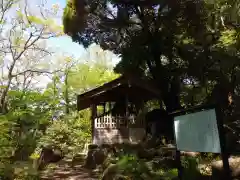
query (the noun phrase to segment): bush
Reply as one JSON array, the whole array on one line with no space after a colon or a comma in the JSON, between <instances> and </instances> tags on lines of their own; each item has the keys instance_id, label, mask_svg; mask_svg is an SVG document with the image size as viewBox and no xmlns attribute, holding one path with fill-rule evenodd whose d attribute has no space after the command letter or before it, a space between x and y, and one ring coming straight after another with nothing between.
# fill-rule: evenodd
<instances>
[{"instance_id":1,"label":"bush","mask_svg":"<svg viewBox=\"0 0 240 180\"><path fill-rule=\"evenodd\" d=\"M121 157L119 159L115 165L110 164L104 171L102 179L109 178L110 176L114 179L118 179L120 177L122 178L136 180L147 179L151 174L149 169L143 160L138 159L134 154L130 154L128 155L124 155ZM114 175L113 173L114 170Z\"/></svg>"},{"instance_id":2,"label":"bush","mask_svg":"<svg viewBox=\"0 0 240 180\"><path fill-rule=\"evenodd\" d=\"M199 159L194 157L184 157L182 160L182 165L184 169L183 172L183 179L186 180L191 180L199 178L201 176L200 172L198 168Z\"/></svg>"},{"instance_id":3,"label":"bush","mask_svg":"<svg viewBox=\"0 0 240 180\"><path fill-rule=\"evenodd\" d=\"M45 134L41 139L39 144L38 147L44 146L45 147L49 147L56 148L61 150L66 154L70 153L74 155L75 154L83 149L85 143L89 142L91 137L90 126L91 121L90 120L90 111L86 110L79 113L73 113L67 116L65 116L60 119L53 122L47 129Z\"/></svg>"},{"instance_id":4,"label":"bush","mask_svg":"<svg viewBox=\"0 0 240 180\"><path fill-rule=\"evenodd\" d=\"M169 180L177 177L177 170L175 169L164 169L160 167L158 169L154 168L153 167L153 162L151 161L147 161L143 159L138 158L137 155L133 154L123 154L115 158L115 160L111 159L107 159L107 162L103 164L105 165L103 166L109 165L108 166L104 171L102 176L102 180L111 179L115 180L120 179L142 180L146 179L150 179L155 180L164 179Z\"/></svg>"}]
</instances>

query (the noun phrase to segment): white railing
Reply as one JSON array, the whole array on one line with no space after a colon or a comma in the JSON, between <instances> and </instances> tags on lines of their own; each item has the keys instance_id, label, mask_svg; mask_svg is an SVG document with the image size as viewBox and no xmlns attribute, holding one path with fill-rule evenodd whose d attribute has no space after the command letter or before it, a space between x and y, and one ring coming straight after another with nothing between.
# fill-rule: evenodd
<instances>
[{"instance_id":1,"label":"white railing","mask_svg":"<svg viewBox=\"0 0 240 180\"><path fill-rule=\"evenodd\" d=\"M100 117L95 118L94 125L95 128L99 129L103 129L107 128L112 129L124 127L133 127L138 126L143 127L144 125L144 120L142 119L138 119L138 121L134 115L131 115L127 118L123 116L115 116L109 115L105 115Z\"/></svg>"},{"instance_id":2,"label":"white railing","mask_svg":"<svg viewBox=\"0 0 240 180\"><path fill-rule=\"evenodd\" d=\"M127 122L128 122L126 118L122 116L114 116L114 117L110 115L106 115L99 117L95 118L95 128L111 128L111 129L123 127L127 127Z\"/></svg>"}]
</instances>

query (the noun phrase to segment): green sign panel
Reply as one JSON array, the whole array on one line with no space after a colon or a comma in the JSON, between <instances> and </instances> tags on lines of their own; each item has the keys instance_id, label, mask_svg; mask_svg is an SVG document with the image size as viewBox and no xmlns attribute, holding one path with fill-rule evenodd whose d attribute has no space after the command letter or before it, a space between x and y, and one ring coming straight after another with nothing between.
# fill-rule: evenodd
<instances>
[{"instance_id":1,"label":"green sign panel","mask_svg":"<svg viewBox=\"0 0 240 180\"><path fill-rule=\"evenodd\" d=\"M221 152L219 136L216 114L215 109L209 109L211 110L207 110L188 114L177 116L175 116L174 120L175 140L176 138L177 149L181 151L202 152L206 152L219 153Z\"/></svg>"}]
</instances>

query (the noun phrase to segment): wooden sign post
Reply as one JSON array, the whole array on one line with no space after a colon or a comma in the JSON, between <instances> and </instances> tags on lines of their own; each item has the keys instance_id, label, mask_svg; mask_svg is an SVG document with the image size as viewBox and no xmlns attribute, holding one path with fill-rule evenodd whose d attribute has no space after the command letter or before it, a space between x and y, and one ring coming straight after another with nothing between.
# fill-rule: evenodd
<instances>
[{"instance_id":1,"label":"wooden sign post","mask_svg":"<svg viewBox=\"0 0 240 180\"><path fill-rule=\"evenodd\" d=\"M224 179L231 179L231 175L228 158L230 157L226 149L226 143L225 134L223 126L223 121L220 109L216 106L208 105L210 106L200 106L172 113L171 114L174 120L174 131L176 146L176 160L178 164L178 173L179 179L182 179L182 171L183 169L181 164L180 151L203 152L220 153L222 158L225 177Z\"/></svg>"}]
</instances>

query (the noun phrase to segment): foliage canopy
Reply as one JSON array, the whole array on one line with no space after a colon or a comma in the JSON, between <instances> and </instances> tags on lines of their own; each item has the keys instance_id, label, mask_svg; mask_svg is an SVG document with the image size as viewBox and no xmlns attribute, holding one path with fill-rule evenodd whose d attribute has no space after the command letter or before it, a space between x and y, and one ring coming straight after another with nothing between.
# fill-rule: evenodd
<instances>
[{"instance_id":1,"label":"foliage canopy","mask_svg":"<svg viewBox=\"0 0 240 180\"><path fill-rule=\"evenodd\" d=\"M171 111L185 106L212 101L216 102L218 99L210 100L213 96L212 91L215 87L221 95L221 104L226 106L228 94L234 94L239 80L239 46L240 42L239 30L240 14L238 1L222 0L217 0L214 4L211 0L201 1L190 1L182 0L178 1L150 0L142 1L136 0L122 1L112 0L106 1L74 0L70 0L65 8L63 17L64 31L75 41L87 46L94 42L99 44L104 48L112 50L116 53L121 54L122 59L115 69L119 73L132 73L136 75L145 75L155 80L162 94L162 99L168 111ZM187 93L189 94L187 99L192 99L191 102L182 101Z\"/></svg>"}]
</instances>

